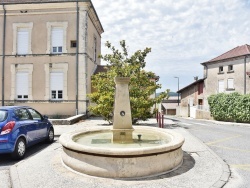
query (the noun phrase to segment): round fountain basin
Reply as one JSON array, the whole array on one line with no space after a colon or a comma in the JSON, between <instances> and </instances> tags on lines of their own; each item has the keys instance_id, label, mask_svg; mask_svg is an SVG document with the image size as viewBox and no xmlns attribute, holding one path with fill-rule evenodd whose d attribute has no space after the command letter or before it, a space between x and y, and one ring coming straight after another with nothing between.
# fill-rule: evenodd
<instances>
[{"instance_id":1,"label":"round fountain basin","mask_svg":"<svg viewBox=\"0 0 250 188\"><path fill-rule=\"evenodd\" d=\"M78 172L94 176L114 178L137 178L157 175L169 172L177 168L182 164L183 158L183 152L181 148L184 142L184 138L179 134L174 131L144 126L133 127L132 136L132 141L128 142L122 139L113 143L113 133L110 126L106 126L104 127L89 127L83 130L69 133L65 133L61 135L59 140L63 147L62 160L65 165ZM121 138L124 131L126 130L121 130Z\"/></svg>"}]
</instances>

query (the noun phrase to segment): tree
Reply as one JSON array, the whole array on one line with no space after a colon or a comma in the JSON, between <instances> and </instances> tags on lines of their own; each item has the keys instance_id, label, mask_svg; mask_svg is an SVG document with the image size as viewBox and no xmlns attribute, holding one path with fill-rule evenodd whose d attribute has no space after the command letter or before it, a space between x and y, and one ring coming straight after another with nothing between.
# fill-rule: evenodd
<instances>
[{"instance_id":1,"label":"tree","mask_svg":"<svg viewBox=\"0 0 250 188\"><path fill-rule=\"evenodd\" d=\"M151 48L145 48L143 51L139 50L129 57L126 44L124 40L120 41L121 51L112 46L110 42L106 42L105 46L112 51L111 55L110 53L99 57L108 63L106 68L108 72L102 72L97 74L92 77L92 85L96 91L89 95L90 100L96 105L90 105L89 110L96 115L102 116L106 120L112 123L114 100L115 88L115 84L114 79L116 76L121 77L130 77L129 89L131 110L132 122L135 123L139 120L145 120L148 118L152 117L151 109L155 103L159 103L165 98L167 98L169 90L163 92L157 97L149 97L155 94L156 89L161 88L161 85L157 83L157 76L153 72L144 70L146 64L145 59L148 53L151 52Z\"/></svg>"}]
</instances>

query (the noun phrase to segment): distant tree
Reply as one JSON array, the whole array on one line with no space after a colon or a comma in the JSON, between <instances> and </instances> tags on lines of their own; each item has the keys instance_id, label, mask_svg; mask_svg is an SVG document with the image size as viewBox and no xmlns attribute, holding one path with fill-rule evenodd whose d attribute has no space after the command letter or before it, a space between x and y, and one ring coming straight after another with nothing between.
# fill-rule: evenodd
<instances>
[{"instance_id":1,"label":"distant tree","mask_svg":"<svg viewBox=\"0 0 250 188\"><path fill-rule=\"evenodd\" d=\"M130 77L129 89L131 108L132 122L135 123L139 120L145 120L148 118L152 117L151 109L155 103L159 103L165 98L167 98L169 90L164 91L157 97L154 96L156 90L162 87L157 82L158 77L153 72L144 70L146 64L145 59L148 53L151 52L151 48L146 48L142 51L140 50L136 51L133 55L129 56L127 51L127 47L125 41L120 41L121 51L117 50L110 42L106 42L105 46L113 52L110 54L102 55L99 57L108 63L106 68L108 72L102 72L97 74L92 77L92 85L94 89L95 87L95 92L89 95L90 100L95 104L89 107L89 110L95 114L101 116L110 123L112 123L115 90L115 86L114 77Z\"/></svg>"}]
</instances>

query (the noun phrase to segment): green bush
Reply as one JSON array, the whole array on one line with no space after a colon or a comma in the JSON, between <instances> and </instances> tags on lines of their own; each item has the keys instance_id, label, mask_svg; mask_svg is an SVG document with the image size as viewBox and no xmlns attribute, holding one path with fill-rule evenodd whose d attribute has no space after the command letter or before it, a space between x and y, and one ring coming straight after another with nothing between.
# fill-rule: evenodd
<instances>
[{"instance_id":1,"label":"green bush","mask_svg":"<svg viewBox=\"0 0 250 188\"><path fill-rule=\"evenodd\" d=\"M241 94L234 92L236 93L232 93L228 94L222 93L214 95L212 95L208 97L208 102L210 107L211 115L215 118L213 119L221 121L238 122L249 123L250 121L250 94L245 95L241 95Z\"/></svg>"}]
</instances>

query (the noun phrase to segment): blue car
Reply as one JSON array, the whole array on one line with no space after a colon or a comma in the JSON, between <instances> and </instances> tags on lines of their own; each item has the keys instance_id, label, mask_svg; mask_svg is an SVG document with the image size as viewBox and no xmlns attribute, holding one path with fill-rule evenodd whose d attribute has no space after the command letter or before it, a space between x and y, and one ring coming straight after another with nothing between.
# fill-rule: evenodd
<instances>
[{"instance_id":1,"label":"blue car","mask_svg":"<svg viewBox=\"0 0 250 188\"><path fill-rule=\"evenodd\" d=\"M42 116L39 112L34 109L30 107L22 106L5 106L0 108L0 154L6 153L10 153L14 159L20 159L24 158L26 152L26 148L35 144L46 140L48 143L52 143L54 140L54 130L53 126L46 116Z\"/></svg>"}]
</instances>

